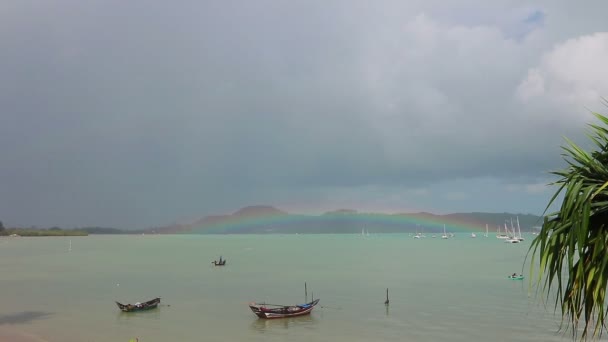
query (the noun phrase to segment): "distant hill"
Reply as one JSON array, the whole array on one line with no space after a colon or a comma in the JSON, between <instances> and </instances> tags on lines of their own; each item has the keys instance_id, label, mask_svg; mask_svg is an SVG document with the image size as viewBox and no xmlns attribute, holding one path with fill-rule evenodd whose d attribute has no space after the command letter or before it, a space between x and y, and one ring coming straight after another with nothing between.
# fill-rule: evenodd
<instances>
[{"instance_id":1,"label":"distant hill","mask_svg":"<svg viewBox=\"0 0 608 342\"><path fill-rule=\"evenodd\" d=\"M130 232L123 230L115 228L94 227L84 227L78 229L84 231L90 234L125 234Z\"/></svg>"},{"instance_id":2,"label":"distant hill","mask_svg":"<svg viewBox=\"0 0 608 342\"><path fill-rule=\"evenodd\" d=\"M250 206L238 210L232 214L207 216L189 224L176 224L163 227L157 227L153 229L155 233L168 234L278 234L358 233L365 231L372 233L405 233L421 231L429 233L442 231L444 223L449 232L483 232L487 223L491 233L495 233L499 225L503 230L505 223L510 228L512 219L514 227L518 218L522 232L529 232L542 224L542 217L530 214L500 213L456 213L444 215L438 215L424 212L418 213L402 213L392 214L370 213L362 213L355 210L343 209L327 212L320 215L311 215L291 214L270 206Z\"/></svg>"}]
</instances>

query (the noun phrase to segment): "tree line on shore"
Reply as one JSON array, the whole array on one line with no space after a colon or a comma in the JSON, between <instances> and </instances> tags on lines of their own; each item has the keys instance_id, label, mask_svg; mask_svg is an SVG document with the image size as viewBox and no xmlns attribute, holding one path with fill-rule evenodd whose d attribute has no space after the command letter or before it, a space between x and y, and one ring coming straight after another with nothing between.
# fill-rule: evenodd
<instances>
[{"instance_id":1,"label":"tree line on shore","mask_svg":"<svg viewBox=\"0 0 608 342\"><path fill-rule=\"evenodd\" d=\"M30 228L18 227L6 227L1 220L0 223L0 236L9 236L13 235L24 236L29 236L33 237L38 236L86 236L90 234L135 234L140 232L132 231L128 231L115 228L96 227L66 228L56 227L46 228L28 227Z\"/></svg>"},{"instance_id":2,"label":"tree line on shore","mask_svg":"<svg viewBox=\"0 0 608 342\"><path fill-rule=\"evenodd\" d=\"M63 229L59 227L53 227L46 229L42 228L38 228L32 227L33 228L5 227L1 220L0 220L0 236L63 236L85 236L89 233L81 229Z\"/></svg>"}]
</instances>

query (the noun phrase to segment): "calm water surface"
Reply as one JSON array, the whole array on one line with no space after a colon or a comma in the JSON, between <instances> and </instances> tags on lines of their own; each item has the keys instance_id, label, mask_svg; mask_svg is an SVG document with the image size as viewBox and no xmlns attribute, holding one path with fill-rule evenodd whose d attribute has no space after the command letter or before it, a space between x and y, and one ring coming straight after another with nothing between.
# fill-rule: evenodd
<instances>
[{"instance_id":1,"label":"calm water surface","mask_svg":"<svg viewBox=\"0 0 608 342\"><path fill-rule=\"evenodd\" d=\"M445 241L439 238L414 239L406 233L364 236L356 235L246 235L216 236L194 235L157 236L101 236L53 238L0 238L0 330L19 330L54 342L125 341L138 336L140 342L179 341L487 341L567 341L568 337L557 333L559 318L552 313L552 306L545 308L536 296L528 293L528 281L511 281L505 277L514 272L528 272L524 260L532 235L522 244L506 244L494 237L473 239L464 234ZM308 283L308 295L322 300L310 316L279 320L261 320L252 314L246 304L251 301L285 304L304 302L304 282ZM114 303L143 301L162 296L162 306L150 312L121 313ZM214 267L209 263L221 255L228 260L227 267ZM390 308L383 304L387 286L390 292Z\"/></svg>"}]
</instances>

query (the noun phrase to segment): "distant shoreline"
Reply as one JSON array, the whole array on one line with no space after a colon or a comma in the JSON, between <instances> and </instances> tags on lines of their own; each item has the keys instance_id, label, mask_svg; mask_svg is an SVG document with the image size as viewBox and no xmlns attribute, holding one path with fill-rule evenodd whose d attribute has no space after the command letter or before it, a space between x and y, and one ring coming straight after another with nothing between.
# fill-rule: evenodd
<instances>
[{"instance_id":1,"label":"distant shoreline","mask_svg":"<svg viewBox=\"0 0 608 342\"><path fill-rule=\"evenodd\" d=\"M86 236L90 234L86 231L80 230L73 230L51 229L34 229L14 228L10 228L12 229L7 229L1 232L0 236L15 237L35 237L58 236L58 237L65 236Z\"/></svg>"}]
</instances>

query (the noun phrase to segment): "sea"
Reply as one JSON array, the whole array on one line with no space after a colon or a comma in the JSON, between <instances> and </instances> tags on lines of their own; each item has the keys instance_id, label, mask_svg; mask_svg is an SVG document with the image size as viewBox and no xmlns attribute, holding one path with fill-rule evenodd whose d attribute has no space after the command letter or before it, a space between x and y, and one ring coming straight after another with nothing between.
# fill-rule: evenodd
<instances>
[{"instance_id":1,"label":"sea","mask_svg":"<svg viewBox=\"0 0 608 342\"><path fill-rule=\"evenodd\" d=\"M416 239L409 234L372 234L364 236L359 234L263 235L94 235L83 237L0 237L0 336L8 336L12 333L30 337L32 341L75 342L127 342L138 337L138 342L197 341L463 341L570 341L570 332L559 332L560 314L554 312L554 302L539 294L529 276L530 261L528 251L533 235L525 235L522 244L508 244L492 235L486 238L480 232L475 239L463 232L445 240L439 236ZM320 297L320 303L309 316L272 320L258 319L247 306L252 301L276 304L299 304ZM114 302L131 303L147 301L156 297L162 298L160 307L147 312L122 313ZM228 260L225 267L216 267L210 263L220 257ZM525 280L507 279L513 273L524 274ZM390 304L385 305L387 288Z\"/></svg>"}]
</instances>

